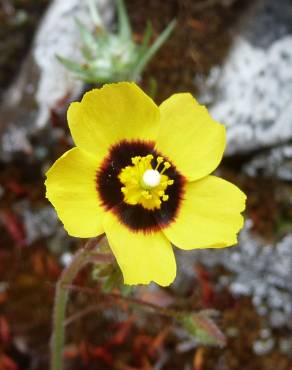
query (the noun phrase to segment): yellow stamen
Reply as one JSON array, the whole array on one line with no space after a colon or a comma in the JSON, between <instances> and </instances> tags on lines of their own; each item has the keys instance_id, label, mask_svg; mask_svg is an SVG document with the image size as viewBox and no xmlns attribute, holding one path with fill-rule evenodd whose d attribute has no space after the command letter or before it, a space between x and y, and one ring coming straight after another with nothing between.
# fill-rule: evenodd
<instances>
[{"instance_id":1,"label":"yellow stamen","mask_svg":"<svg viewBox=\"0 0 292 370\"><path fill-rule=\"evenodd\" d=\"M161 156L157 157L156 162L157 160L157 166L156 164L155 170L157 170L160 165L163 161L164 160L163 157L159 157Z\"/></svg>"},{"instance_id":2,"label":"yellow stamen","mask_svg":"<svg viewBox=\"0 0 292 370\"><path fill-rule=\"evenodd\" d=\"M171 166L169 162L164 162L163 164L164 166L163 171L162 169L161 174L163 174L164 173L166 169L170 168Z\"/></svg>"},{"instance_id":3,"label":"yellow stamen","mask_svg":"<svg viewBox=\"0 0 292 370\"><path fill-rule=\"evenodd\" d=\"M154 158L152 154L150 154L145 157L150 161Z\"/></svg>"},{"instance_id":4,"label":"yellow stamen","mask_svg":"<svg viewBox=\"0 0 292 370\"><path fill-rule=\"evenodd\" d=\"M133 157L131 160L134 165L137 165L141 159L141 157L139 156L135 156L137 157Z\"/></svg>"},{"instance_id":5,"label":"yellow stamen","mask_svg":"<svg viewBox=\"0 0 292 370\"><path fill-rule=\"evenodd\" d=\"M132 205L141 204L144 208L149 210L158 209L161 207L161 203L169 200L169 195L165 194L167 187L173 184L175 181L163 173L171 166L169 162L165 161L163 157L159 156L156 159L156 168L152 168L152 162L154 158L153 154L149 154L143 157L139 156L132 157L131 160L132 165L127 166L122 169L118 177L123 185L120 189L124 196L124 202ZM163 165L162 171L158 169L161 164ZM147 175L143 175L147 173Z\"/></svg>"}]
</instances>

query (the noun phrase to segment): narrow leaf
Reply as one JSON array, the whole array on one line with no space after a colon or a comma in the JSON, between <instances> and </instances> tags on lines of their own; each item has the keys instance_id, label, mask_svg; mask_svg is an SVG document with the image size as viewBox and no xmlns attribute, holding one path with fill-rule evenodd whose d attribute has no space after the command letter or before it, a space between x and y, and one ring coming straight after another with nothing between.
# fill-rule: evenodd
<instances>
[{"instance_id":1,"label":"narrow leaf","mask_svg":"<svg viewBox=\"0 0 292 370\"><path fill-rule=\"evenodd\" d=\"M146 27L143 37L143 39L141 44L138 48L138 58L140 59L143 55L145 53L150 41L150 39L152 35L153 31L151 22L148 21Z\"/></svg>"},{"instance_id":2,"label":"narrow leaf","mask_svg":"<svg viewBox=\"0 0 292 370\"><path fill-rule=\"evenodd\" d=\"M80 79L88 83L92 83L99 82L99 80L88 68L88 70L83 66L77 63L73 62L66 58L56 55L56 57L59 61L65 67L72 72L74 72L79 78Z\"/></svg>"},{"instance_id":3,"label":"narrow leaf","mask_svg":"<svg viewBox=\"0 0 292 370\"><path fill-rule=\"evenodd\" d=\"M118 27L118 32L120 37L124 40L130 40L132 37L131 25L130 24L126 8L124 2L124 0L116 0L117 5L118 19L119 26Z\"/></svg>"},{"instance_id":4,"label":"narrow leaf","mask_svg":"<svg viewBox=\"0 0 292 370\"><path fill-rule=\"evenodd\" d=\"M172 32L176 24L176 20L173 20L164 30L158 37L148 50L140 60L134 70L133 75L133 80L137 80L146 66L147 64L153 57L160 48L165 42L168 38Z\"/></svg>"},{"instance_id":5,"label":"narrow leaf","mask_svg":"<svg viewBox=\"0 0 292 370\"><path fill-rule=\"evenodd\" d=\"M80 73L81 71L83 74L84 70L84 67L78 63L73 62L70 60L66 58L62 57L58 55L56 55L56 57L59 61L62 64L68 69L74 72Z\"/></svg>"},{"instance_id":6,"label":"narrow leaf","mask_svg":"<svg viewBox=\"0 0 292 370\"><path fill-rule=\"evenodd\" d=\"M94 49L92 48L96 45L96 41L95 38L92 34L79 19L75 19L76 24L80 34L81 38L83 42L87 47L89 49Z\"/></svg>"},{"instance_id":7,"label":"narrow leaf","mask_svg":"<svg viewBox=\"0 0 292 370\"><path fill-rule=\"evenodd\" d=\"M87 0L87 2L90 14L93 22L95 26L95 27L99 28L103 28L103 25L102 20L100 15L96 4L94 0Z\"/></svg>"}]
</instances>

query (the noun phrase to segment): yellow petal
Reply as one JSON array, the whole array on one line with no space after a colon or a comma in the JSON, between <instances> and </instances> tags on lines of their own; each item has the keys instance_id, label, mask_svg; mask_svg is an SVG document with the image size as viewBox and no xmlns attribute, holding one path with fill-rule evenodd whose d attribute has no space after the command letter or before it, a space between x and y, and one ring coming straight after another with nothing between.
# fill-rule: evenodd
<instances>
[{"instance_id":1,"label":"yellow petal","mask_svg":"<svg viewBox=\"0 0 292 370\"><path fill-rule=\"evenodd\" d=\"M159 109L151 99L134 83L123 82L105 85L100 89L95 89L88 92L84 95L81 102L75 102L71 104L68 110L68 122L75 144L79 147L96 155L103 157L105 156L110 146L122 140L141 140L154 141L157 136L159 128Z\"/></svg>"},{"instance_id":2,"label":"yellow petal","mask_svg":"<svg viewBox=\"0 0 292 370\"><path fill-rule=\"evenodd\" d=\"M239 214L244 210L246 197L244 193L231 183L215 176L208 176L203 179L187 184L185 194L176 220L167 228L163 230L166 236L170 239L172 243L180 248L188 250L198 248L218 248L230 246L237 243L237 234L243 225L243 217Z\"/></svg>"},{"instance_id":3,"label":"yellow petal","mask_svg":"<svg viewBox=\"0 0 292 370\"><path fill-rule=\"evenodd\" d=\"M173 95L161 104L160 108L161 118L161 126L157 140L156 148L163 154L167 156L177 167L180 172L190 181L199 179L211 173L218 165L221 161L225 146L226 141L225 132L225 127L212 119L204 106L199 105L197 101L189 93L181 93Z\"/></svg>"},{"instance_id":4,"label":"yellow petal","mask_svg":"<svg viewBox=\"0 0 292 370\"><path fill-rule=\"evenodd\" d=\"M102 218L104 213L99 204L98 195L96 189L95 178L99 165L99 161L95 158L87 153L75 147L67 152L56 161L46 174L47 179L45 183L47 191L46 196L54 206L65 228L70 235L77 237L93 237L103 233Z\"/></svg>"},{"instance_id":5,"label":"yellow petal","mask_svg":"<svg viewBox=\"0 0 292 370\"><path fill-rule=\"evenodd\" d=\"M162 286L166 286L172 283L176 275L176 264L173 250L169 242L162 232L148 233L130 231L126 226L122 225L113 213L109 210L104 217L104 228L110 245L124 276L124 283L129 285L142 284L148 284L153 281Z\"/></svg>"}]
</instances>

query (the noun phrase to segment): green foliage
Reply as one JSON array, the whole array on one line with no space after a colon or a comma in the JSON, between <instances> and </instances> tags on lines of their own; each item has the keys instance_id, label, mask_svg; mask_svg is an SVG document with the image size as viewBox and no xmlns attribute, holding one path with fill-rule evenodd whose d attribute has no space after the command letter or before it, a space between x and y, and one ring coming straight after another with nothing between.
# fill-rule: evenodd
<instances>
[{"instance_id":1,"label":"green foliage","mask_svg":"<svg viewBox=\"0 0 292 370\"><path fill-rule=\"evenodd\" d=\"M106 264L102 263L104 264L96 264L92 272L92 276L93 280L101 282L103 284L101 285L103 293L108 293L112 292L115 288L121 289L123 286L123 278L120 270L117 264L111 264L113 263Z\"/></svg>"},{"instance_id":2,"label":"green foliage","mask_svg":"<svg viewBox=\"0 0 292 370\"><path fill-rule=\"evenodd\" d=\"M61 56L57 56L58 60L69 70L73 72L79 78L87 83L100 84L127 80L136 81L140 78L146 66L169 37L175 26L175 21L171 22L151 45L150 41L153 33L151 23L148 22L141 44L134 43L131 27L125 6L123 0L116 0L118 19L118 28L117 33L113 33L105 29L100 22L100 17L93 1L89 2L90 13L96 29L92 32L83 23L76 19L76 25L79 31L82 43L81 50L84 61L82 64L75 62Z\"/></svg>"},{"instance_id":3,"label":"green foliage","mask_svg":"<svg viewBox=\"0 0 292 370\"><path fill-rule=\"evenodd\" d=\"M178 320L183 327L186 331L189 337L193 338L197 342L201 344L212 346L225 346L225 337L217 326L207 313L203 311L202 312L191 314L183 314L179 316Z\"/></svg>"}]
</instances>

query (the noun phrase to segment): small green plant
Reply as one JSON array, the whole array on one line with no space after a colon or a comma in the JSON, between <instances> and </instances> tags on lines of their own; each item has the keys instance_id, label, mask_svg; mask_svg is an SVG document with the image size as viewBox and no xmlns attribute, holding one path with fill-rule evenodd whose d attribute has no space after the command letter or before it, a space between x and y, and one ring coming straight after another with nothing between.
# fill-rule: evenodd
<instances>
[{"instance_id":1,"label":"small green plant","mask_svg":"<svg viewBox=\"0 0 292 370\"><path fill-rule=\"evenodd\" d=\"M89 30L84 24L77 19L76 24L79 30L82 42L81 52L85 61L81 64L70 60L61 56L57 56L58 60L68 69L75 73L77 77L88 83L107 83L127 80L136 81L141 77L143 71L148 63L170 35L175 26L175 20L172 21L156 39L151 45L150 41L153 33L151 22L148 23L143 36L142 42L138 44L134 41L130 23L123 0L116 0L118 20L118 28L116 33L106 30L101 21L98 11L94 2L89 0L89 8L91 17L95 27L93 31Z\"/></svg>"}]
</instances>

